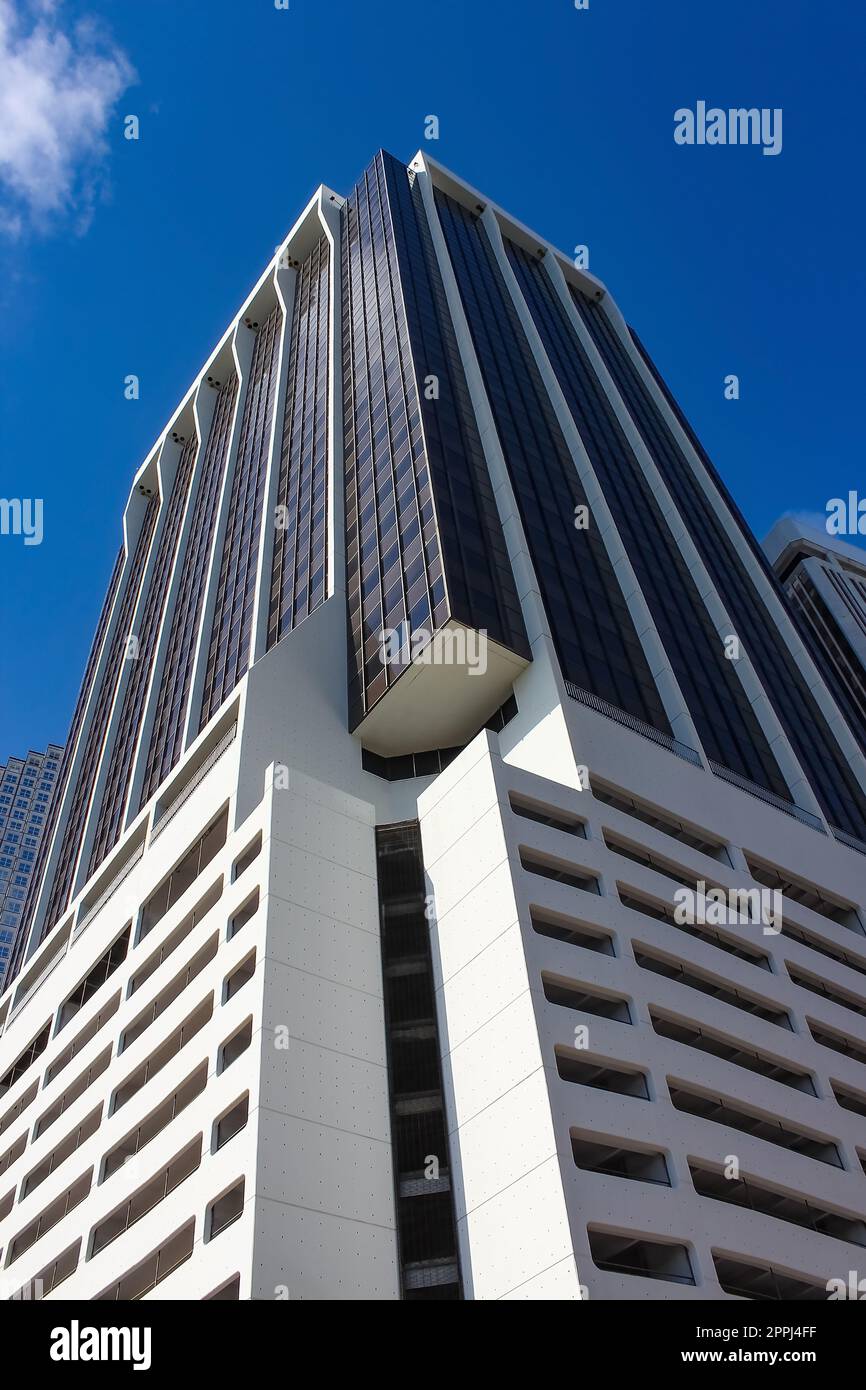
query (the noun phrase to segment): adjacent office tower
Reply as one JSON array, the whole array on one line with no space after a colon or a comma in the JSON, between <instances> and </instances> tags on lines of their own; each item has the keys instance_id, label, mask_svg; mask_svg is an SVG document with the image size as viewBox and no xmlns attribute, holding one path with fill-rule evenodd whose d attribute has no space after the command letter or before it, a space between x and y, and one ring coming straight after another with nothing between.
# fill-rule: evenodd
<instances>
[{"instance_id":1,"label":"adjacent office tower","mask_svg":"<svg viewBox=\"0 0 866 1390\"><path fill-rule=\"evenodd\" d=\"M62 746L49 745L45 753L30 751L25 759L10 757L6 765L0 767L0 990L4 984L21 926L24 907L56 782Z\"/></svg>"},{"instance_id":2,"label":"adjacent office tower","mask_svg":"<svg viewBox=\"0 0 866 1390\"><path fill-rule=\"evenodd\" d=\"M110 1299L335 1299L826 1298L828 1281L859 1267L866 1238L866 769L848 704L826 683L765 558L642 346L603 284L423 154L407 166L380 152L347 198L320 188L134 476L117 560L75 712L15 978L0 1002L0 1241L7 1296Z\"/></svg>"},{"instance_id":3,"label":"adjacent office tower","mask_svg":"<svg viewBox=\"0 0 866 1390\"><path fill-rule=\"evenodd\" d=\"M855 733L862 750L866 750L866 550L801 521L796 515L786 515L776 522L764 542L764 548L804 632L811 643L819 668ZM853 509L856 516L856 496Z\"/></svg>"}]
</instances>

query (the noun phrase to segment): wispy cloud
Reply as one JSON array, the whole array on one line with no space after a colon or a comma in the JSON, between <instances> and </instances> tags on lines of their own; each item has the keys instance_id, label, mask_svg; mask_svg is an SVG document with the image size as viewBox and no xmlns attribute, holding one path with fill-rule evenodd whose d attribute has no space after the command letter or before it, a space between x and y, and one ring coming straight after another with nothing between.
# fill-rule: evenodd
<instances>
[{"instance_id":1,"label":"wispy cloud","mask_svg":"<svg viewBox=\"0 0 866 1390\"><path fill-rule=\"evenodd\" d=\"M58 0L0 0L0 233L15 237L31 227L42 232L69 220L80 233L88 225L103 179L107 148L106 131L116 103L136 76L128 59L90 18L64 28Z\"/></svg>"}]
</instances>

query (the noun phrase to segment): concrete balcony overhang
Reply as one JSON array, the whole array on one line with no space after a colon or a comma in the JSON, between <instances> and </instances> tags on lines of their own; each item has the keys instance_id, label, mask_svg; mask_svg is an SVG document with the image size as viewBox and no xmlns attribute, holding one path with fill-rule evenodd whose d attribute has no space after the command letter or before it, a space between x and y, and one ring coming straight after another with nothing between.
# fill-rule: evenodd
<instances>
[{"instance_id":1,"label":"concrete balcony overhang","mask_svg":"<svg viewBox=\"0 0 866 1390\"><path fill-rule=\"evenodd\" d=\"M434 633L425 646L408 660L390 688L378 700L354 731L366 749L386 757L461 745L469 741L510 695L514 681L529 663L527 659L500 645L489 637L452 619Z\"/></svg>"}]
</instances>

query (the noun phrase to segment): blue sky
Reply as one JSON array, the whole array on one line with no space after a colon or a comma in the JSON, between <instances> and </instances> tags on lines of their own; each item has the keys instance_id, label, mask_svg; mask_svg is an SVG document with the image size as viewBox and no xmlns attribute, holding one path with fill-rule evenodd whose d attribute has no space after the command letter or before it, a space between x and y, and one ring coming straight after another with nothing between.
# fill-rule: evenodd
<instances>
[{"instance_id":1,"label":"blue sky","mask_svg":"<svg viewBox=\"0 0 866 1390\"><path fill-rule=\"evenodd\" d=\"M0 536L0 758L64 738L114 556L131 477L231 316L319 182L346 193L379 145L408 160L420 145L565 250L587 243L593 271L606 281L658 362L759 536L786 509L823 514L828 498L866 487L862 440L864 276L862 107L866 18L849 0L728 0L711 6L674 0L594 0L579 13L571 0L295 0L282 12L269 0L0 0L0 330L0 496L44 499L44 542L25 548L20 537ZM718 106L782 107L784 140L777 158L752 147L680 147L673 140L673 112L701 99ZM741 377L740 401L723 399L727 373ZM140 140L123 139L123 117L139 116ZM124 400L124 377L140 376L140 400ZM424 144L424 120L439 116L440 140Z\"/></svg>"}]
</instances>

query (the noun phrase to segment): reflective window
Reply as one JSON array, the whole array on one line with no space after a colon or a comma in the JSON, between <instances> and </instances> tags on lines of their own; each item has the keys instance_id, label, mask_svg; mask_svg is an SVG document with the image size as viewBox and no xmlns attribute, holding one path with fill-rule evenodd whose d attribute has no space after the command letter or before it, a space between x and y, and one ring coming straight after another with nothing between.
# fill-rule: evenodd
<instances>
[{"instance_id":1,"label":"reflective window","mask_svg":"<svg viewBox=\"0 0 866 1390\"><path fill-rule=\"evenodd\" d=\"M347 544L347 593L350 628L350 720L353 728L399 676L406 662L381 658L384 630L435 631L453 616L526 656L530 656L520 608L441 279L420 196L404 166L381 152L350 196L343 213L343 280L344 424Z\"/></svg>"},{"instance_id":2,"label":"reflective window","mask_svg":"<svg viewBox=\"0 0 866 1390\"><path fill-rule=\"evenodd\" d=\"M507 253L610 510L671 665L708 756L788 800L788 789L732 663L726 658L722 644L681 553L670 532L654 494L543 264L506 238Z\"/></svg>"},{"instance_id":3,"label":"reflective window","mask_svg":"<svg viewBox=\"0 0 866 1390\"><path fill-rule=\"evenodd\" d=\"M73 886L73 878L117 686L123 666L129 634L160 505L160 498L155 493L147 502L141 527L128 568L128 575L120 602L120 607L93 712L87 731L84 752L69 807L56 870L53 876L42 934L43 938L57 922L68 904Z\"/></svg>"},{"instance_id":4,"label":"reflective window","mask_svg":"<svg viewBox=\"0 0 866 1390\"><path fill-rule=\"evenodd\" d=\"M831 824L866 841L866 801L775 621L769 613L755 583L626 348L621 341L603 305L594 305L573 289L573 299L677 507L681 517L721 597L769 699ZM703 463L745 537L758 564L774 587L779 588L770 568L694 435L639 343L634 341Z\"/></svg>"},{"instance_id":5,"label":"reflective window","mask_svg":"<svg viewBox=\"0 0 866 1390\"><path fill-rule=\"evenodd\" d=\"M185 551L160 685L140 803L144 805L178 761L181 753L196 641L203 601L208 561L217 518L218 504L227 459L238 388L237 377L232 377L220 390L200 467L188 543Z\"/></svg>"},{"instance_id":6,"label":"reflective window","mask_svg":"<svg viewBox=\"0 0 866 1390\"><path fill-rule=\"evenodd\" d=\"M193 434L183 448L172 488L147 595L135 634L138 644L135 659L128 662L129 674L111 754L103 797L87 874L94 874L108 852L120 838L134 755L137 744L170 577L179 540L198 446L198 439Z\"/></svg>"},{"instance_id":7,"label":"reflective window","mask_svg":"<svg viewBox=\"0 0 866 1390\"><path fill-rule=\"evenodd\" d=\"M576 508L587 505L581 481L483 225L468 209L437 189L437 205L538 582L563 674L572 683L670 736L671 730L633 623L596 524L578 529Z\"/></svg>"},{"instance_id":8,"label":"reflective window","mask_svg":"<svg viewBox=\"0 0 866 1390\"><path fill-rule=\"evenodd\" d=\"M276 516L268 638L268 649L324 601L327 590L328 376L330 255L327 238L323 236L299 269L296 280Z\"/></svg>"},{"instance_id":9,"label":"reflective window","mask_svg":"<svg viewBox=\"0 0 866 1390\"><path fill-rule=\"evenodd\" d=\"M265 477L267 472L283 311L277 305L257 332L245 395L244 406L210 639L199 726L200 730L248 669L249 664Z\"/></svg>"}]
</instances>

